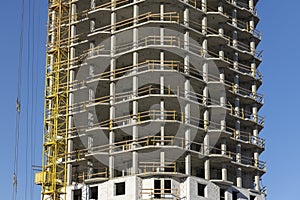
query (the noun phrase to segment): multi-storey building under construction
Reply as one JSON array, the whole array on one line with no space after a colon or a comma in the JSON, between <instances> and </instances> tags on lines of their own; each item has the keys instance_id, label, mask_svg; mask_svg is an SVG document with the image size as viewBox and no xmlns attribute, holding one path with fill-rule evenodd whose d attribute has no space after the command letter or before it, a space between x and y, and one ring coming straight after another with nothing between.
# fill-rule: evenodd
<instances>
[{"instance_id":1,"label":"multi-storey building under construction","mask_svg":"<svg viewBox=\"0 0 300 200\"><path fill-rule=\"evenodd\" d=\"M256 29L259 19L255 8L258 0L61 0L49 0L48 17L48 33L44 125L43 165L42 172L36 175L36 183L42 185L42 199L61 199L70 200L97 199L101 200L122 199L127 200L166 199L261 200L265 200L265 192L261 184L261 177L266 171L266 164L259 158L265 147L264 139L258 136L264 125L264 119L258 113L263 104L263 96L257 92L262 83L262 76L257 69L261 62L261 53L256 48L261 39L261 33Z\"/></svg>"}]
</instances>

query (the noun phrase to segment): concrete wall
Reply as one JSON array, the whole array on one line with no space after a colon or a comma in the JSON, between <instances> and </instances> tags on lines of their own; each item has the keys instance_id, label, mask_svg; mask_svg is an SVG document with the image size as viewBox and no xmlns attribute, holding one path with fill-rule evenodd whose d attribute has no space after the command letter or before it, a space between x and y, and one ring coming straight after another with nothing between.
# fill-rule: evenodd
<instances>
[{"instance_id":1,"label":"concrete wall","mask_svg":"<svg viewBox=\"0 0 300 200\"><path fill-rule=\"evenodd\" d=\"M97 184L89 185L89 186L81 184L73 185L68 187L67 192L67 200L73 200L73 194L72 190L82 189L82 200L89 200L89 187L93 187L98 186L98 200L142 200L151 199L151 196L148 194L142 194L143 189L154 189L154 180L159 179L163 180L166 179L171 180L172 189L179 189L179 198L186 200L220 200L220 186L217 185L209 181L200 178L194 177L180 178L174 179L167 177L162 178L156 177L142 178L135 176L129 176L127 177L116 178L109 181ZM252 193L250 190L241 188L233 187L228 187L228 189L224 186L221 188L225 188L225 200L232 200L232 191L238 192L238 200L249 200L251 195L256 196L255 200L264 200L265 198L264 194ZM125 182L125 195L115 196L115 183ZM206 185L205 192L205 197L198 196L198 183ZM172 199L176 198L166 194L165 198Z\"/></svg>"}]
</instances>

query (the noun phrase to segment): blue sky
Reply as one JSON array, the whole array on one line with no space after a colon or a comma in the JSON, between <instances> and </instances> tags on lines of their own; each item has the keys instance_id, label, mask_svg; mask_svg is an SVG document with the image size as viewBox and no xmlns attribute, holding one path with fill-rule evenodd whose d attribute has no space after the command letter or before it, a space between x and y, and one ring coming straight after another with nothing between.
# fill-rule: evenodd
<instances>
[{"instance_id":1,"label":"blue sky","mask_svg":"<svg viewBox=\"0 0 300 200\"><path fill-rule=\"evenodd\" d=\"M264 50L262 64L259 69L264 75L264 83L260 91L265 94L265 105L261 113L267 119L262 135L267 141L267 147L262 157L268 164L267 173L263 178L263 184L268 187L268 200L299 200L300 163L298 144L300 137L298 126L300 122L300 105L300 67L298 63L300 55L300 38L299 13L300 1L292 0L283 1L277 0L260 0L258 8L261 21L258 28L263 32L263 40L258 48ZM35 50L34 65L32 65L33 53L28 53L28 44L26 39L24 40L22 84L22 108L19 153L18 199L23 200L26 192L28 199L39 199L40 186L30 186L32 181L30 176L31 164L41 165L41 155L43 116L43 91L44 79L46 24L47 1L29 0L24 3L35 5L35 32L34 30L35 44L30 41L29 51ZM2 142L0 146L0 175L1 179L0 186L1 199L11 199L14 156L15 120L15 103L17 95L17 77L21 8L21 0L11 0L2 2L0 9L1 21L0 42L1 46L0 51L1 64L0 83L2 90L0 101L0 127ZM28 146L36 146L34 154L26 156L26 138L27 132L37 142L29 141ZM37 88L37 98L31 96L27 99L28 84L31 93L31 83L34 83L34 95ZM27 80L28 62L30 67L34 66L35 72L33 78L29 73L29 83ZM25 24L28 24L28 7L25 7ZM24 35L27 39L28 28L24 28ZM40 26L38 22L38 12L40 12ZM26 163L28 172L26 183ZM35 123L37 128L31 128ZM27 119L26 109L29 111ZM32 187L34 192L29 192ZM27 108L27 100L29 100L29 104ZM34 117L30 118L32 112ZM26 128L29 123L30 128ZM34 160L30 160L31 156Z\"/></svg>"}]
</instances>

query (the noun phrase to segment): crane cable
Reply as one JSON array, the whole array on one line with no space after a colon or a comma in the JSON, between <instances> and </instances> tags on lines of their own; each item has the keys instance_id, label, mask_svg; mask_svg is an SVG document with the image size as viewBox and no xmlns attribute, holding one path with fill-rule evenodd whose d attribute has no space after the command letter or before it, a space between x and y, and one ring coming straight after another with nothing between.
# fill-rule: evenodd
<instances>
[{"instance_id":1,"label":"crane cable","mask_svg":"<svg viewBox=\"0 0 300 200\"><path fill-rule=\"evenodd\" d=\"M39 48L38 43L40 40L40 1L37 1L33 0L33 12L32 16L33 26L32 42L33 50L33 54L31 70L32 79L31 86L32 91L31 96L32 100L31 119L31 128L32 126L31 135L31 150L30 148L31 154L31 165L29 166L33 167L35 162L36 136L37 138L36 132L37 134L37 123L36 125L37 119L35 118L37 115L37 108L35 105L37 104L38 82L39 58L38 54L39 52ZM30 199L34 199L33 198L34 179L33 168L31 168L30 172L31 172L30 176L33 180L31 180L30 189ZM35 41L35 33L37 38L37 44ZM36 29L35 25L37 22L37 29ZM38 30L36 34L35 30ZM35 12L36 10L37 8L37 12Z\"/></svg>"},{"instance_id":2,"label":"crane cable","mask_svg":"<svg viewBox=\"0 0 300 200\"><path fill-rule=\"evenodd\" d=\"M19 143L20 127L20 123L21 103L21 89L22 75L23 55L23 42L24 22L24 0L22 0L21 9L22 9L21 14L20 32L19 55L18 74L18 89L16 103L16 119L15 130L15 134L14 163L13 183L13 189L12 200L16 200L18 184L18 154L19 148L18 150Z\"/></svg>"},{"instance_id":3,"label":"crane cable","mask_svg":"<svg viewBox=\"0 0 300 200\"><path fill-rule=\"evenodd\" d=\"M28 192L28 173L29 157L28 153L29 149L29 145L30 141L29 142L30 132L30 118L29 114L30 110L30 103L29 103L31 99L30 98L30 73L31 69L30 67L32 59L31 48L31 42L30 44L31 38L31 30L32 26L31 15L32 14L31 11L32 1L30 0L28 2L28 16L27 41L27 85L26 104L26 110L25 108L26 114L25 122L26 126L26 137L25 142L26 146L25 153L25 182L24 199L27 200Z\"/></svg>"}]
</instances>

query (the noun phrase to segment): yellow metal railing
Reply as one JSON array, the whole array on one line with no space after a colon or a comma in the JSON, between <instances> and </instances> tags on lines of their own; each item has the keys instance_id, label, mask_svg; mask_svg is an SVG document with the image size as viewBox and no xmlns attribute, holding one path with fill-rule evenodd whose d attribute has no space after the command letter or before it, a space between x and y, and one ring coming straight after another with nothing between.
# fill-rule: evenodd
<instances>
[{"instance_id":1,"label":"yellow metal railing","mask_svg":"<svg viewBox=\"0 0 300 200\"><path fill-rule=\"evenodd\" d=\"M241 164L250 165L257 168L261 169L265 169L265 162L261 161L245 156L237 156L237 153L221 149L213 146L209 146L193 141L188 141L184 138L173 136L147 136L133 140L128 140L105 145L97 146L87 149L83 149L76 151L70 152L69 156L72 158L77 159L79 153L82 158L87 154L92 153L92 154L103 153L110 153L108 154L119 152L130 151L134 150L134 144L136 148L163 147L174 147L179 148L183 150L189 150L189 151L203 155L207 152L211 155L220 154L226 156L234 162L240 162ZM153 173L157 171L161 168L162 169L159 171L177 172L177 167L176 162L167 162L163 163L159 162L140 162L139 168L140 167L144 173ZM237 138L236 132L234 132L234 137ZM240 134L243 135L242 131Z\"/></svg>"},{"instance_id":2,"label":"yellow metal railing","mask_svg":"<svg viewBox=\"0 0 300 200\"><path fill-rule=\"evenodd\" d=\"M84 172L82 172L82 174L78 176L79 179L83 181L88 180L86 179L102 178L108 178L108 168L106 168L101 172L93 173L89 174Z\"/></svg>"},{"instance_id":3,"label":"yellow metal railing","mask_svg":"<svg viewBox=\"0 0 300 200\"><path fill-rule=\"evenodd\" d=\"M176 166L176 162L139 162L139 168L143 169L143 173L145 174L149 173L162 172L171 172L176 173L177 171Z\"/></svg>"},{"instance_id":4,"label":"yellow metal railing","mask_svg":"<svg viewBox=\"0 0 300 200\"><path fill-rule=\"evenodd\" d=\"M142 199L152 200L155 199L172 199L179 200L180 198L179 194L179 190L177 189L171 188L173 189L164 189L160 188L156 189L148 188L142 188L141 195L142 195Z\"/></svg>"}]
</instances>

